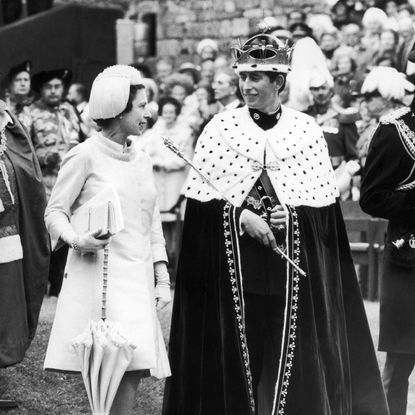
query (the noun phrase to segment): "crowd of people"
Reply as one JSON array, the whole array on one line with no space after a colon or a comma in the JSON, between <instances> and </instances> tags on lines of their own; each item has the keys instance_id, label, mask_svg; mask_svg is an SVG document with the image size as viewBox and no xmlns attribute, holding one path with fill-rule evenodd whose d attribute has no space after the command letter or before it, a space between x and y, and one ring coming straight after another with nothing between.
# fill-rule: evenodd
<instances>
[{"instance_id":1,"label":"crowd of people","mask_svg":"<svg viewBox=\"0 0 415 415\"><path fill-rule=\"evenodd\" d=\"M10 325L18 326L3 309L1 333L14 333L8 344L19 344L20 350L0 352L0 368L20 361L33 336L46 283L27 278L29 267L48 274L48 295L59 296L64 274L69 277L60 298L45 364L47 369L76 371L78 363L67 356L68 326L79 332L89 316L90 294L97 290L101 269L86 258L103 258L103 247L111 246L114 273L123 270L123 281L113 287L111 314L126 324L133 335L144 319L127 317L137 305L136 298L146 292L135 315L146 314L148 356L144 360L138 350L114 402L114 413L129 413L139 380L150 373L163 378L172 374L166 385L163 414L207 413L298 413L305 403L294 398L299 393L312 413L348 413L351 402L363 413L387 414L386 404L364 314L337 199L360 201L365 211L400 223L403 202L401 193L392 210L380 205L379 193L392 200L389 187L373 190L373 185L388 186L387 153L376 154L384 125L394 125L411 153L414 143L401 118L408 116L415 91L415 59L408 57L415 34L415 11L408 3L393 1L378 3L338 0L328 14L307 15L301 10L290 11L283 26L280 19L267 16L244 44L234 45L232 54L221 51L216 40L202 39L197 47L197 59L178 63L172 56L161 56L153 67L143 60L131 66L115 65L98 75L91 88L73 80L71 71L65 67L36 73L29 60L11 68L4 80L5 97L0 109L0 268L1 272L20 275L12 284L33 286L37 295L29 303L26 326L11 330ZM128 231L113 237L98 232L76 233L68 219L97 193L104 183L110 183L121 200ZM397 347L388 336L380 338L388 357L383 379L391 415L403 415L406 409L407 379L414 366L412 344ZM179 226L186 213L176 290L168 361L151 297L157 297L157 309L171 301L166 263L177 259ZM412 190L413 154L392 165L400 172L397 190ZM35 215L46 206L46 224L53 243L50 258L45 225ZM331 389L325 377L341 379L341 394ZM182 159L165 147L164 138L169 138L183 155ZM74 300L83 305L68 320L68 307ZM191 172L185 159L193 160L205 176ZM302 280L297 271L301 268L314 278ZM291 373L295 392L286 397ZM140 269L146 279L135 281L136 269ZM25 209L32 199L40 210ZM309 358L309 347L314 347L315 360ZM32 232L28 222L41 223ZM293 133L297 138L294 144L286 138ZM293 268L284 261L288 252ZM41 240L32 247L35 233ZM386 305L395 301L384 295ZM314 390L306 397L300 390ZM233 397L224 393L232 387ZM133 178L140 185L131 188ZM285 278L273 279L276 272ZM412 204L404 212L410 216ZM356 351L364 351L364 360Z\"/></svg>"}]
</instances>

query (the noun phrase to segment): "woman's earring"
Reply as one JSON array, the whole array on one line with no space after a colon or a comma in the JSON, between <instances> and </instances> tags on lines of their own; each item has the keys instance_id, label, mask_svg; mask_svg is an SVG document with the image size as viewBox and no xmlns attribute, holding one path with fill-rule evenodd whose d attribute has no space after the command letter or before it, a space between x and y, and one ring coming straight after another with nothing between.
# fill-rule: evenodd
<instances>
[{"instance_id":1,"label":"woman's earring","mask_svg":"<svg viewBox=\"0 0 415 415\"><path fill-rule=\"evenodd\" d=\"M123 120L123 116L122 116L117 117L121 120L122 118Z\"/></svg>"}]
</instances>

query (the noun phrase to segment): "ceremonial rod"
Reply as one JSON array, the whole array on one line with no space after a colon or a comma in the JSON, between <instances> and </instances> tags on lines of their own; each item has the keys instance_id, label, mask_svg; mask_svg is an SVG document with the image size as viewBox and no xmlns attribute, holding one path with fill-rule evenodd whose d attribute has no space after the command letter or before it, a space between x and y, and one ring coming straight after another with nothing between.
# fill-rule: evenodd
<instances>
[{"instance_id":1,"label":"ceremonial rod","mask_svg":"<svg viewBox=\"0 0 415 415\"><path fill-rule=\"evenodd\" d=\"M174 153L183 160L197 172L212 188L221 195L223 199L231 205L233 204L217 187L204 172L200 169L187 157L184 154L180 149L176 147L171 139L161 136L162 139L166 147ZM303 270L291 259L277 246L272 250L277 253L293 266L301 275L306 276L305 270Z\"/></svg>"}]
</instances>

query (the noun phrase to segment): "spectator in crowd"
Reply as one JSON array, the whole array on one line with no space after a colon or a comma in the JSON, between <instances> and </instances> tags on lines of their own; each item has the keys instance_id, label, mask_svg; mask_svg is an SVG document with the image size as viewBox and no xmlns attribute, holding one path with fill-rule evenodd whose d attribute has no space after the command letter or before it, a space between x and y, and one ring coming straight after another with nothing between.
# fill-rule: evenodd
<instances>
[{"instance_id":1,"label":"spectator in crowd","mask_svg":"<svg viewBox=\"0 0 415 415\"><path fill-rule=\"evenodd\" d=\"M333 78L325 72L316 71L310 76L309 86L313 102L311 106L307 109L306 113L314 118L319 126L321 127L327 144L329 157L333 168L336 172L336 177L342 186L339 185L340 195L343 200L349 198L352 182L352 177L359 169L358 163L348 163L357 159L356 143L358 138L357 129L355 123L357 116L357 112L347 112L341 108L332 101L333 93Z\"/></svg>"},{"instance_id":2,"label":"spectator in crowd","mask_svg":"<svg viewBox=\"0 0 415 415\"><path fill-rule=\"evenodd\" d=\"M299 39L301 39L305 37L309 37L313 38L312 30L307 24L303 23L295 23L289 27L289 30L292 34L293 40L294 45Z\"/></svg>"},{"instance_id":3,"label":"spectator in crowd","mask_svg":"<svg viewBox=\"0 0 415 415\"><path fill-rule=\"evenodd\" d=\"M216 69L215 62L211 60L206 60L202 62L200 66L201 68L200 72L201 76L200 80L212 84L214 77Z\"/></svg>"},{"instance_id":4,"label":"spectator in crowd","mask_svg":"<svg viewBox=\"0 0 415 415\"><path fill-rule=\"evenodd\" d=\"M216 73L212 87L213 87L215 99L219 102L220 106L220 112L231 109L239 108L242 104L241 96L239 90L239 78L235 72L228 69Z\"/></svg>"},{"instance_id":5,"label":"spectator in crowd","mask_svg":"<svg viewBox=\"0 0 415 415\"><path fill-rule=\"evenodd\" d=\"M182 64L178 67L178 72L183 74L187 76L194 86L196 86L200 80L200 68L190 62L186 62Z\"/></svg>"},{"instance_id":6,"label":"spectator in crowd","mask_svg":"<svg viewBox=\"0 0 415 415\"><path fill-rule=\"evenodd\" d=\"M187 76L176 72L166 78L165 95L175 99L181 104L181 113L179 117L182 122L188 124L194 131L198 131L199 128L203 121L200 114L197 99L193 94L194 90L194 86Z\"/></svg>"},{"instance_id":7,"label":"spectator in crowd","mask_svg":"<svg viewBox=\"0 0 415 415\"><path fill-rule=\"evenodd\" d=\"M218 113L220 109L220 103L215 100L215 93L213 89L211 84L205 81L200 81L196 87L196 89L193 95L196 99L199 112L201 119L201 123L198 129L194 131L194 136L197 138L200 134L205 126L211 119L214 115Z\"/></svg>"},{"instance_id":8,"label":"spectator in crowd","mask_svg":"<svg viewBox=\"0 0 415 415\"><path fill-rule=\"evenodd\" d=\"M405 18L411 18L411 16L414 16L415 12L413 6L407 3L403 3L398 6L398 24L399 22L399 21Z\"/></svg>"},{"instance_id":9,"label":"spectator in crowd","mask_svg":"<svg viewBox=\"0 0 415 415\"><path fill-rule=\"evenodd\" d=\"M169 56L165 56L158 59L156 65L156 72L155 79L158 85L159 90L161 95L164 93L165 83L166 78L170 76L174 71L174 59Z\"/></svg>"},{"instance_id":10,"label":"spectator in crowd","mask_svg":"<svg viewBox=\"0 0 415 415\"><path fill-rule=\"evenodd\" d=\"M170 301L170 285L166 265L167 259L150 159L144 152L136 149L128 136L141 134L145 121L150 115L146 108L147 100L141 75L135 68L124 65L116 65L106 69L94 79L89 103L91 116L102 130L71 150L65 157L45 214L45 221L51 236L53 249L62 243L72 248L66 271L69 277L65 281L58 303L43 368L58 371L80 372L81 366L78 358L71 345L73 337L83 332L90 321L100 315L101 303L95 299L102 296L103 248L109 246L108 289L106 300L107 319L118 323L130 342L138 346L132 351L132 357L118 387L110 412L119 415L131 414L134 405L137 388L142 378L152 375L161 379L171 374L159 321L156 313ZM87 220L75 227L74 212L83 205L101 192L112 188L119 200L125 227L111 237L101 229L87 229Z\"/></svg>"},{"instance_id":11,"label":"spectator in crowd","mask_svg":"<svg viewBox=\"0 0 415 415\"><path fill-rule=\"evenodd\" d=\"M361 39L362 48L363 50L359 57L358 65L360 69L371 67L373 66L380 49L380 35L387 24L387 15L379 8L372 7L367 9L362 19L363 31L363 35Z\"/></svg>"},{"instance_id":12,"label":"spectator in crowd","mask_svg":"<svg viewBox=\"0 0 415 415\"><path fill-rule=\"evenodd\" d=\"M39 166L28 132L8 109L4 102L0 100L0 369L21 362L35 334L39 314L47 283L49 262L49 240L43 218L46 203L46 199ZM0 395L0 409L17 406L16 402ZM0 383L0 394L5 393L4 386Z\"/></svg>"},{"instance_id":13,"label":"spectator in crowd","mask_svg":"<svg viewBox=\"0 0 415 415\"><path fill-rule=\"evenodd\" d=\"M171 97L165 97L160 99L158 106L159 108L159 118L152 128L146 132L144 138L148 144L146 150L152 160L156 187L158 195L159 207L162 213L163 234L166 239L167 252L170 259L172 259L176 250L176 245L179 244L176 224L177 218L173 208L181 208L177 203L181 193L182 187L187 175L186 163L164 145L162 137L168 137L187 157L191 159L193 155L193 133L189 125L179 119L181 108L181 104L175 99Z\"/></svg>"},{"instance_id":14,"label":"spectator in crowd","mask_svg":"<svg viewBox=\"0 0 415 415\"><path fill-rule=\"evenodd\" d=\"M186 97L192 94L194 90L194 86L191 80L186 75L175 72L165 79L165 86L164 95L172 97L175 99L182 105L184 104Z\"/></svg>"},{"instance_id":15,"label":"spectator in crowd","mask_svg":"<svg viewBox=\"0 0 415 415\"><path fill-rule=\"evenodd\" d=\"M405 43L411 41L415 33L414 22L412 18L410 17L404 17L398 20L398 32L400 36L402 42Z\"/></svg>"},{"instance_id":16,"label":"spectator in crowd","mask_svg":"<svg viewBox=\"0 0 415 415\"><path fill-rule=\"evenodd\" d=\"M398 32L392 29L383 29L380 35L380 39L379 48L378 52L374 55L374 62L376 66L376 60L380 57L386 55L391 58L392 64L391 66L395 67L397 69L399 49L400 45ZM377 62L378 66L380 64Z\"/></svg>"},{"instance_id":17,"label":"spectator in crowd","mask_svg":"<svg viewBox=\"0 0 415 415\"><path fill-rule=\"evenodd\" d=\"M350 23L348 24L343 26L341 32L342 38L344 45L354 48L356 50L358 50L360 46L361 34L361 28L358 23Z\"/></svg>"},{"instance_id":18,"label":"spectator in crowd","mask_svg":"<svg viewBox=\"0 0 415 415\"><path fill-rule=\"evenodd\" d=\"M385 12L388 17L397 20L398 14L398 5L396 1L394 0L387 0L385 3L383 8Z\"/></svg>"},{"instance_id":19,"label":"spectator in crowd","mask_svg":"<svg viewBox=\"0 0 415 415\"><path fill-rule=\"evenodd\" d=\"M48 200L56 180L62 159L69 150L79 143L80 126L78 118L72 106L64 100L65 90L69 85L72 73L67 69L59 69L40 72L34 75L32 81L33 88L41 97L30 106L32 121L31 136L43 175L43 180ZM60 291L67 254L67 248L63 248L52 253L51 258L49 277L50 286L48 295L57 296Z\"/></svg>"},{"instance_id":20,"label":"spectator in crowd","mask_svg":"<svg viewBox=\"0 0 415 415\"><path fill-rule=\"evenodd\" d=\"M414 228L415 224L414 209L414 184L415 180L414 169L415 154L413 137L415 129L415 117L413 102L410 107L404 107L383 116L371 139L362 179L360 206L368 214L389 220L384 250L380 289L380 305L379 350L387 353L383 374L383 382L389 407L390 415L405 415L407 411L407 403L409 380L415 364L415 328L414 321L415 309L414 294L415 290L414 269ZM374 91L381 95L383 100L402 99L406 85L404 77L368 78L375 75L372 71L361 90L367 96ZM410 59L415 60L413 51ZM384 72L389 68L381 68Z\"/></svg>"},{"instance_id":21,"label":"spectator in crowd","mask_svg":"<svg viewBox=\"0 0 415 415\"><path fill-rule=\"evenodd\" d=\"M219 50L217 42L211 39L207 38L201 40L198 44L196 48L196 51L199 57L201 63L202 63L207 60L211 61L215 60L218 54Z\"/></svg>"},{"instance_id":22,"label":"spectator in crowd","mask_svg":"<svg viewBox=\"0 0 415 415\"><path fill-rule=\"evenodd\" d=\"M214 63L215 72L220 70L227 69L228 69L230 65L229 56L228 56L224 54L219 54L215 60Z\"/></svg>"},{"instance_id":23,"label":"spectator in crowd","mask_svg":"<svg viewBox=\"0 0 415 415\"><path fill-rule=\"evenodd\" d=\"M31 116L29 108L33 101L33 97L31 93L31 77L32 65L30 61L25 61L11 68L8 73L7 79L6 102L9 108L17 117L23 126L29 131L31 127Z\"/></svg>"},{"instance_id":24,"label":"spectator in crowd","mask_svg":"<svg viewBox=\"0 0 415 415\"><path fill-rule=\"evenodd\" d=\"M339 0L333 5L332 10L332 18L334 26L340 29L345 25L349 24L351 22L350 17L350 13L349 8L346 1L344 0Z\"/></svg>"},{"instance_id":25,"label":"spectator in crowd","mask_svg":"<svg viewBox=\"0 0 415 415\"><path fill-rule=\"evenodd\" d=\"M292 9L287 15L287 27L290 27L295 24L300 23L305 23L306 21L306 14L300 9Z\"/></svg>"},{"instance_id":26,"label":"spectator in crowd","mask_svg":"<svg viewBox=\"0 0 415 415\"><path fill-rule=\"evenodd\" d=\"M334 60L334 66L333 70L334 80L334 96L337 103L344 108L350 107L353 100L352 91L357 88L360 89L362 78L356 71L357 67L355 60L350 55L345 53L346 54L339 54Z\"/></svg>"},{"instance_id":27,"label":"spectator in crowd","mask_svg":"<svg viewBox=\"0 0 415 415\"><path fill-rule=\"evenodd\" d=\"M78 117L80 128L80 142L84 141L88 137L90 136L93 128L93 122L89 115L89 109L88 102L89 92L87 88L84 84L80 83L72 83L69 88L67 94L67 98L68 102L74 106L75 112Z\"/></svg>"},{"instance_id":28,"label":"spectator in crowd","mask_svg":"<svg viewBox=\"0 0 415 415\"><path fill-rule=\"evenodd\" d=\"M326 58L329 70L333 71L333 56L335 51L339 46L340 42L339 35L339 31L334 26L323 31L320 37L319 42L319 46Z\"/></svg>"}]
</instances>

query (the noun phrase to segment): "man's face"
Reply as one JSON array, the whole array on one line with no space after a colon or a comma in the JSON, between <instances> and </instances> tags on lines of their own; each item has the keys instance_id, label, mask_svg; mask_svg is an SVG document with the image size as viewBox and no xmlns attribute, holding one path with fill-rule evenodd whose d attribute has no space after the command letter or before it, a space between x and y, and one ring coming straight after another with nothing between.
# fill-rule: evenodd
<instances>
[{"instance_id":1,"label":"man's face","mask_svg":"<svg viewBox=\"0 0 415 415\"><path fill-rule=\"evenodd\" d=\"M337 40L333 35L326 33L328 34L324 34L321 38L320 44L320 48L324 51L331 51L337 47Z\"/></svg>"},{"instance_id":2,"label":"man's face","mask_svg":"<svg viewBox=\"0 0 415 415\"><path fill-rule=\"evenodd\" d=\"M163 61L160 61L156 66L157 75L158 79L162 81L169 75L173 72L173 68L171 64L167 62Z\"/></svg>"},{"instance_id":3,"label":"man's face","mask_svg":"<svg viewBox=\"0 0 415 415\"><path fill-rule=\"evenodd\" d=\"M11 92L15 94L22 95L28 95L30 91L31 83L30 74L24 71L19 73L13 78L11 86Z\"/></svg>"},{"instance_id":4,"label":"man's face","mask_svg":"<svg viewBox=\"0 0 415 415\"><path fill-rule=\"evenodd\" d=\"M55 106L60 104L63 96L64 88L63 83L60 79L56 78L44 83L41 90L41 100L47 105L51 106Z\"/></svg>"},{"instance_id":5,"label":"man's face","mask_svg":"<svg viewBox=\"0 0 415 415\"><path fill-rule=\"evenodd\" d=\"M360 28L356 25L348 25L344 30L344 40L347 46L351 46L353 47L359 44L360 40Z\"/></svg>"},{"instance_id":6,"label":"man's face","mask_svg":"<svg viewBox=\"0 0 415 415\"><path fill-rule=\"evenodd\" d=\"M230 82L231 81L229 75L228 75L224 73L220 73L215 76L215 77L214 81L212 85L214 91L215 97L216 100L220 101L225 99L235 94L236 90L236 87L231 85Z\"/></svg>"},{"instance_id":7,"label":"man's face","mask_svg":"<svg viewBox=\"0 0 415 415\"><path fill-rule=\"evenodd\" d=\"M278 88L276 82L271 82L268 76L263 72L241 72L239 75L240 79L239 84L241 92L247 106L258 110L267 113L275 111L279 101Z\"/></svg>"},{"instance_id":8,"label":"man's face","mask_svg":"<svg viewBox=\"0 0 415 415\"><path fill-rule=\"evenodd\" d=\"M386 107L384 99L380 96L370 96L366 98L365 97L365 101L368 114L371 117L377 117L381 116Z\"/></svg>"},{"instance_id":9,"label":"man's face","mask_svg":"<svg viewBox=\"0 0 415 415\"><path fill-rule=\"evenodd\" d=\"M310 92L313 98L314 103L318 105L324 105L328 103L330 101L332 93L331 89L327 83L327 82L322 85L318 87L310 87Z\"/></svg>"}]
</instances>

